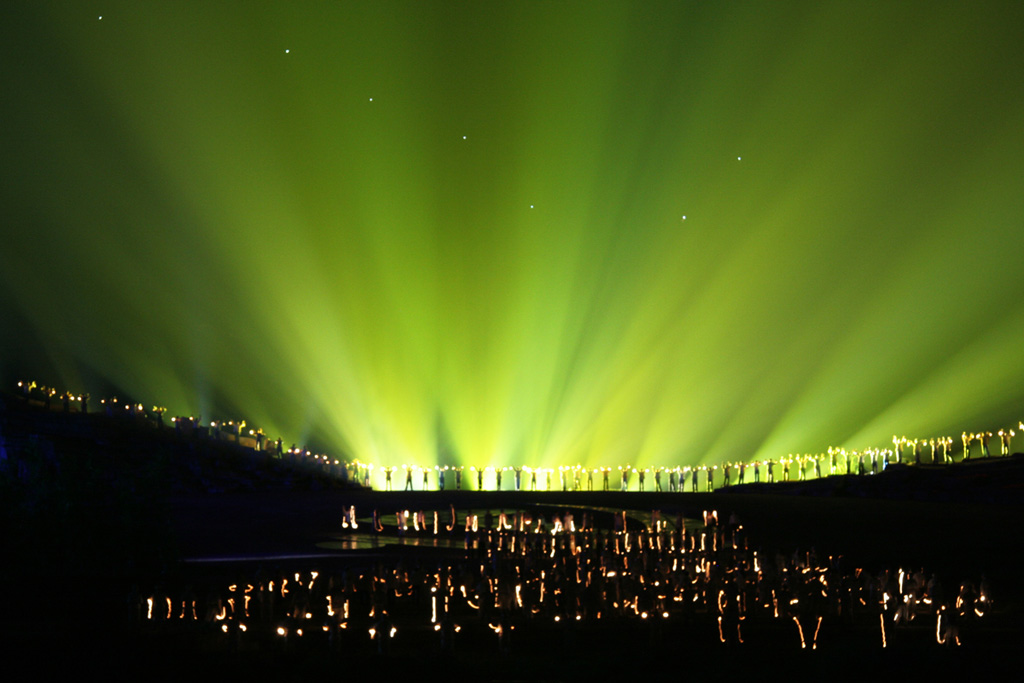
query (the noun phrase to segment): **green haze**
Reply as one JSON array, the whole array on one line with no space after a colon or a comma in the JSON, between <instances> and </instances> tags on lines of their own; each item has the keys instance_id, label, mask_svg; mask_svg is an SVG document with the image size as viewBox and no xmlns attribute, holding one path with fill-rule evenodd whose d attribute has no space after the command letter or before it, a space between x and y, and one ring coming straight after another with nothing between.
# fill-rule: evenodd
<instances>
[{"instance_id":1,"label":"green haze","mask_svg":"<svg viewBox=\"0 0 1024 683\"><path fill-rule=\"evenodd\" d=\"M0 250L0 349L4 375L87 389L98 381L179 414L245 418L273 435L378 463L682 465L887 444L894 433L922 436L1005 426L1024 416L1024 276L1024 4L1017 2L99 2L7 2L0 23L3 238Z\"/></svg>"}]
</instances>

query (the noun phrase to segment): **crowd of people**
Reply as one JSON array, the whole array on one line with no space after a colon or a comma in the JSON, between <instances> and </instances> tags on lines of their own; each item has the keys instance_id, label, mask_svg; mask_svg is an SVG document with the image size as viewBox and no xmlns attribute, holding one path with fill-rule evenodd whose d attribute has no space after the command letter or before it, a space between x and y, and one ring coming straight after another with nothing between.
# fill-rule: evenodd
<instances>
[{"instance_id":1,"label":"crowd of people","mask_svg":"<svg viewBox=\"0 0 1024 683\"><path fill-rule=\"evenodd\" d=\"M415 514L417 534L464 534L463 553L439 561L413 562L403 559L333 572L308 571L266 574L262 570L198 597L191 588L175 591L162 587L139 599L137 619L147 625L186 620L220 633L231 647L273 642L317 641L326 646L386 650L414 642L443 650L453 648L469 634L489 634L499 652L510 651L516 631L578 626L649 624L651 631L673 627L703 635L706 641L736 646L765 637L799 649L846 647L845 636L854 631L880 649L903 639L958 647L973 623L990 611L993 599L986 578L947 585L937 575L918 568L889 568L876 571L847 567L842 557L818 557L814 550L762 557L752 546L740 521L708 510L701 520L666 519L655 511L647 528L631 528L623 511L607 529L595 528L588 515L577 521L568 513L548 519L521 511L481 520L477 514L450 511ZM355 510L346 510L346 528L355 520Z\"/></svg>"},{"instance_id":2,"label":"crowd of people","mask_svg":"<svg viewBox=\"0 0 1024 683\"><path fill-rule=\"evenodd\" d=\"M987 580L954 582L919 568L895 567L870 570L848 566L842 557L818 557L814 550L767 557L754 549L738 519L707 512L702 520L666 519L655 511L645 529L628 522L624 511L599 528L588 514L544 516L526 511L478 515L449 509L397 513L394 533L462 538L461 548L425 561L401 554L341 569L241 573L235 581L198 588L176 582L152 588L136 600L136 618L151 629L186 625L233 647L318 641L329 647L386 650L412 640L445 651L465 639L493 638L499 652L515 648L515 632L617 624L650 629L653 634L676 628L730 646L780 638L795 648L816 649L846 642L838 635L855 630L883 649L908 636L951 647L961 644L975 622L990 612L993 600ZM98 403L108 415L128 415L187 437L216 438L370 485L380 476L386 489L631 490L696 491L743 483L878 472L889 464L948 464L970 458L992 457L989 440L1000 437L1000 455L1009 455L1016 430L963 434L958 454L953 439L893 439L893 449L854 451L832 448L820 455L796 455L774 460L666 468L383 466L332 459L268 439L243 421L203 424L189 416L165 420L164 409L109 399ZM32 385L21 387L26 398L52 410L88 413L90 400ZM376 512L362 519L351 506L343 512L343 533L385 530L385 522Z\"/></svg>"},{"instance_id":3,"label":"crowd of people","mask_svg":"<svg viewBox=\"0 0 1024 683\"><path fill-rule=\"evenodd\" d=\"M1011 440L1019 433L1024 434L1024 422L996 431L962 432L958 452L952 436L922 438L892 437L892 447L855 450L833 447L816 454L791 454L777 458L732 461L711 465L587 467L580 464L554 467L508 466L420 465L416 464L384 465L334 457L294 445L286 448L281 438L269 439L261 429L249 427L244 420L212 421L206 426L192 416L175 416L169 421L182 436L200 435L230 441L301 467L311 467L334 477L381 490L456 490L575 491L612 490L631 491L708 492L733 485L798 481L835 475L875 475L892 464L949 465L967 460L993 457L989 441L998 436L1000 457L1011 454ZM19 382L19 390L26 399L51 410L60 409L69 412L88 412L90 395L65 392L31 382ZM128 415L163 427L166 408L120 401L116 397L99 401L106 415Z\"/></svg>"},{"instance_id":4,"label":"crowd of people","mask_svg":"<svg viewBox=\"0 0 1024 683\"><path fill-rule=\"evenodd\" d=\"M801 481L835 475L875 475L894 464L923 465L948 465L969 460L993 457L988 442L996 435L1000 440L999 456L1010 456L1011 440L1019 432L1009 427L996 432L962 433L959 460L953 449L954 439L948 436L923 439L893 438L893 448L871 448L849 451L843 448L829 447L825 453L788 455L777 459L726 462L721 464L666 467L586 467L582 465L553 467L436 465L432 466L409 465L376 467L358 460L344 463L349 477L371 488L375 483L386 491L396 490L396 478L402 477L402 490L456 489L491 490L569 491L618 490L686 492L711 491L724 487L749 483ZM1024 434L1024 420L1015 428Z\"/></svg>"}]
</instances>

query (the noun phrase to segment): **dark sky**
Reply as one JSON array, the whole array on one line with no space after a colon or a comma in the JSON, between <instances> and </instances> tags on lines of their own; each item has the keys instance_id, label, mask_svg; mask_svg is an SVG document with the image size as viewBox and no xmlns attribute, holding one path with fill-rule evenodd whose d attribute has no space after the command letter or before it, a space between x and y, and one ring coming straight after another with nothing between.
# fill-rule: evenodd
<instances>
[{"instance_id":1,"label":"dark sky","mask_svg":"<svg viewBox=\"0 0 1024 683\"><path fill-rule=\"evenodd\" d=\"M887 445L894 433L917 438L1008 426L1024 417L1024 85L1024 2L59 2L11 0L0 9L2 243L0 247L0 361L6 382L27 378L83 392L112 388L179 413L245 418L272 433L381 463L435 463L438 442L466 464L671 465Z\"/></svg>"}]
</instances>

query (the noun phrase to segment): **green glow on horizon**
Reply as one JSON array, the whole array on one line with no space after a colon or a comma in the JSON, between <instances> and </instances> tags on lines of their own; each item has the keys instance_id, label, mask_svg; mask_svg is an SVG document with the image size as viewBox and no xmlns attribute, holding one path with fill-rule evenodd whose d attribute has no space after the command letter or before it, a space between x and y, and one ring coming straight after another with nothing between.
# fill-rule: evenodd
<instances>
[{"instance_id":1,"label":"green glow on horizon","mask_svg":"<svg viewBox=\"0 0 1024 683\"><path fill-rule=\"evenodd\" d=\"M1024 414L1024 302L1018 265L1024 250L1024 43L1024 8L1020 3L382 2L364 3L14 2L3 21L5 246L0 251L0 312L15 322L0 337L2 371L15 378L49 374L72 389L100 379L178 414L241 417L288 441L316 443L332 454L386 464L677 466L886 445L894 433L925 436L1015 424Z\"/></svg>"}]
</instances>

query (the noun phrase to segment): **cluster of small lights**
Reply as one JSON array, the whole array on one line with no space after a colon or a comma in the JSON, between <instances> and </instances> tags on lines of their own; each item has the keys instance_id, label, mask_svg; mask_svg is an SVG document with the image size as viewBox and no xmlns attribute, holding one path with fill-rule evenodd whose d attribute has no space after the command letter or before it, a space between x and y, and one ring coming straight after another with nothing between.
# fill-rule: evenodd
<instances>
[{"instance_id":1,"label":"cluster of small lights","mask_svg":"<svg viewBox=\"0 0 1024 683\"><path fill-rule=\"evenodd\" d=\"M446 475L451 472L455 490L463 489L463 472L467 470L476 475L476 490L486 490L485 473L493 490L503 490L503 474L512 473L513 490L552 490L556 485L563 491L593 490L596 476L603 490L610 490L610 474L617 470L620 490L648 490L648 477L653 477L652 491L711 491L722 487L751 483L767 483L845 475L876 474L890 464L954 465L952 447L955 439L949 436L912 439L894 436L892 449L870 448L849 451L844 448L829 447L826 453L788 455L777 459L729 462L711 465L666 467L639 467L629 466L588 468L581 465L539 468L528 466L475 466L447 465L425 466L405 464L394 466L344 460L298 447L283 449L280 440L267 440L261 429L250 428L247 432L256 447L299 462L304 461L337 469L337 473L371 488L383 477L383 490L393 490L393 474L401 469L405 476L405 491L414 489L414 475L421 480L421 490L428 490L430 474L434 474L436 490L446 489ZM980 459L991 457L989 441L998 435L1001 457L1010 455L1012 438L1024 432L1024 419L1015 426L992 431L963 432L961 461L971 458L975 442ZM142 403L122 403L116 397L99 401L108 413L123 406L127 413L162 423L166 407L154 406L148 411ZM17 386L22 395L51 408L59 391L32 381L18 381ZM89 395L63 392L58 395L66 410L88 411ZM210 421L210 430L224 430L238 437L245 436L246 421ZM173 417L172 422L178 427L194 428L200 425L193 417ZM747 470L753 470L753 481L747 478Z\"/></svg>"}]
</instances>

